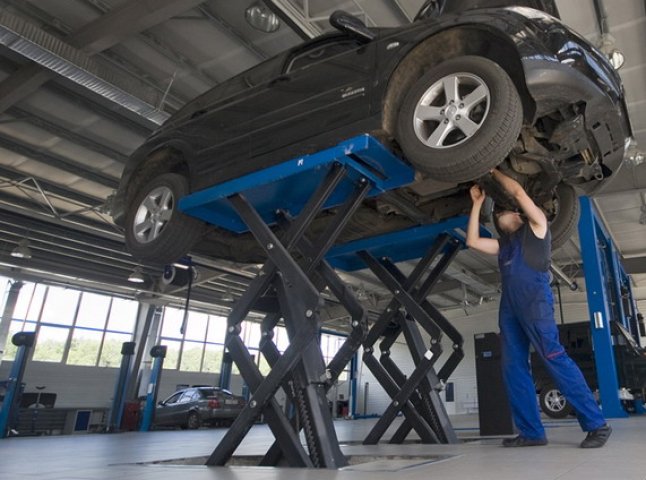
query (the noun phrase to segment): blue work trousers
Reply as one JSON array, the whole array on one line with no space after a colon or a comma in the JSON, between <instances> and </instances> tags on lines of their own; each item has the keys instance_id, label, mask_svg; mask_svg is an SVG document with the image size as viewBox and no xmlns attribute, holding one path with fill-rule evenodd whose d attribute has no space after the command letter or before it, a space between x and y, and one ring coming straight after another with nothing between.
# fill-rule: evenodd
<instances>
[{"instance_id":1,"label":"blue work trousers","mask_svg":"<svg viewBox=\"0 0 646 480\"><path fill-rule=\"evenodd\" d=\"M521 435L531 439L545 439L545 432L541 421L534 382L531 373L529 357L530 343L534 347L554 381L557 387L574 409L582 429L587 432L599 428L606 423L603 415L579 368L567 354L560 343L558 330L554 318L553 299L547 272L537 271L527 265L523 257L520 238L516 238L502 247L499 256L503 290L499 313L499 324L501 336L503 376L515 424Z\"/></svg>"}]
</instances>

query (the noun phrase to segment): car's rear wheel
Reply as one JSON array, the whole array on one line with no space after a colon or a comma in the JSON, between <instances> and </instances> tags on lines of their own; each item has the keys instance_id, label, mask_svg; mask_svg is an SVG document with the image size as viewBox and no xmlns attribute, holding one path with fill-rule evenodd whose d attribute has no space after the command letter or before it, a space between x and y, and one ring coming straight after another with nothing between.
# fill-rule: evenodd
<instances>
[{"instance_id":1,"label":"car's rear wheel","mask_svg":"<svg viewBox=\"0 0 646 480\"><path fill-rule=\"evenodd\" d=\"M571 185L560 183L556 189L555 203L556 214L551 223L550 228L552 239L552 249L555 250L563 246L571 238L575 235L577 228L580 211L580 206L576 191Z\"/></svg>"},{"instance_id":2,"label":"car's rear wheel","mask_svg":"<svg viewBox=\"0 0 646 480\"><path fill-rule=\"evenodd\" d=\"M566 418L572 412L572 408L563 395L555 386L548 386L541 390L539 397L539 401L541 409L546 415L552 418L559 419Z\"/></svg>"},{"instance_id":3,"label":"car's rear wheel","mask_svg":"<svg viewBox=\"0 0 646 480\"><path fill-rule=\"evenodd\" d=\"M500 66L486 58L474 56L464 56L446 61L429 70L416 81L404 99L397 118L397 139L407 159L416 167L438 180L448 182L464 182L473 180L485 174L505 159L517 141L523 123L523 112L521 100L512 80Z\"/></svg>"},{"instance_id":4,"label":"car's rear wheel","mask_svg":"<svg viewBox=\"0 0 646 480\"><path fill-rule=\"evenodd\" d=\"M187 428L192 430L200 428L201 422L199 415L195 412L190 412L188 415L186 423Z\"/></svg>"},{"instance_id":5,"label":"car's rear wheel","mask_svg":"<svg viewBox=\"0 0 646 480\"><path fill-rule=\"evenodd\" d=\"M203 223L178 211L178 200L189 193L188 181L184 176L176 173L166 173L150 180L135 194L128 207L126 218L125 236L127 248L133 256L140 260L164 264L171 263L188 253L204 233L205 228Z\"/></svg>"}]
</instances>

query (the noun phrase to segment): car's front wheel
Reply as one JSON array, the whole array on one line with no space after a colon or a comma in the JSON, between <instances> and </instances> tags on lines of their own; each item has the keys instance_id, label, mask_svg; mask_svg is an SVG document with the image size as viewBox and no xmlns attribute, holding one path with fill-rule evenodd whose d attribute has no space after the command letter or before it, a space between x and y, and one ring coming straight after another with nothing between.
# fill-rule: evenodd
<instances>
[{"instance_id":1,"label":"car's front wheel","mask_svg":"<svg viewBox=\"0 0 646 480\"><path fill-rule=\"evenodd\" d=\"M429 174L434 179L447 182L464 182L473 180L487 173L505 159L517 141L523 123L523 110L521 100L512 80L500 66L486 58L474 56L462 56L444 62L430 69L415 82L403 101L397 119L397 139L407 159L418 169Z\"/></svg>"},{"instance_id":2,"label":"car's front wheel","mask_svg":"<svg viewBox=\"0 0 646 480\"><path fill-rule=\"evenodd\" d=\"M566 418L572 412L572 408L563 395L555 386L548 386L541 390L539 397L539 401L541 409L546 415L552 418L559 419Z\"/></svg>"},{"instance_id":3,"label":"car's front wheel","mask_svg":"<svg viewBox=\"0 0 646 480\"><path fill-rule=\"evenodd\" d=\"M204 233L204 224L198 220L185 215L178 211L178 200L189 193L188 181L184 176L176 173L165 173L148 181L134 196L128 207L126 218L125 238L127 247L131 254L138 259L163 264L168 264L187 254Z\"/></svg>"}]
</instances>

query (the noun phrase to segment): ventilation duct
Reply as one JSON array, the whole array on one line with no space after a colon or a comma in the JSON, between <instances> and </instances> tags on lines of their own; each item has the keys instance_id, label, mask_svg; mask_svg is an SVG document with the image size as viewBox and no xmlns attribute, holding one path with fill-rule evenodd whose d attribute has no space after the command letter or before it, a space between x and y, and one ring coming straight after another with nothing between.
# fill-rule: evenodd
<instances>
[{"instance_id":1,"label":"ventilation duct","mask_svg":"<svg viewBox=\"0 0 646 480\"><path fill-rule=\"evenodd\" d=\"M152 87L142 85L140 81L128 79L54 36L43 31L34 25L6 12L0 12L0 43L11 50L89 90L160 126L170 115L156 107L161 101L163 93L157 91Z\"/></svg>"}]
</instances>

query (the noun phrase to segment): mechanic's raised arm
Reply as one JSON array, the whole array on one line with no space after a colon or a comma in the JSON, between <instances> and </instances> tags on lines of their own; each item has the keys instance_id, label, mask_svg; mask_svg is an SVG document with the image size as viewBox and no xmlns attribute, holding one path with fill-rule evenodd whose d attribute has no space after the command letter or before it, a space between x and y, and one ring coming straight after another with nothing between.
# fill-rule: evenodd
<instances>
[{"instance_id":1,"label":"mechanic's raised arm","mask_svg":"<svg viewBox=\"0 0 646 480\"><path fill-rule=\"evenodd\" d=\"M505 191L511 195L525 214L534 233L539 238L544 238L547 233L548 225L547 219L544 213L534 202L529 196L521 185L515 180L504 174L496 168L492 172L493 178L501 184Z\"/></svg>"},{"instance_id":2,"label":"mechanic's raised arm","mask_svg":"<svg viewBox=\"0 0 646 480\"><path fill-rule=\"evenodd\" d=\"M498 240L489 238L484 238L480 236L480 212L485 199L485 193L476 185L472 185L470 192L473 204L468 223L466 243L468 247L487 254L497 255L499 251L499 244Z\"/></svg>"}]
</instances>

